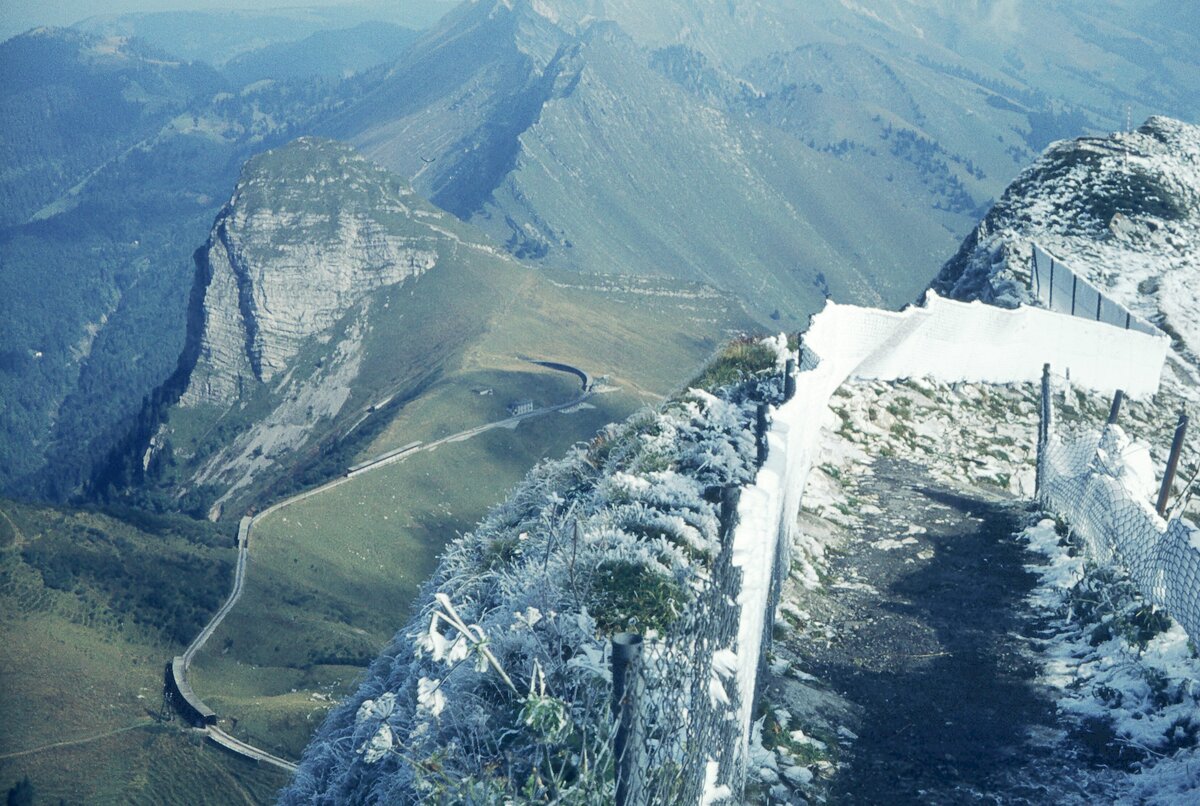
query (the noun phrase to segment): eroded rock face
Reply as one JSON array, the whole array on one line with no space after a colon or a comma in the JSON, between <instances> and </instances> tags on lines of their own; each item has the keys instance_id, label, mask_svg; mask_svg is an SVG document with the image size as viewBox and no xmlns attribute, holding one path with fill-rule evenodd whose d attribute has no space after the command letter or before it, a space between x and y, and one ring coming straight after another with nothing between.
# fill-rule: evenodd
<instances>
[{"instance_id":1,"label":"eroded rock face","mask_svg":"<svg viewBox=\"0 0 1200 806\"><path fill-rule=\"evenodd\" d=\"M339 144L307 138L249 162L233 196L217 218L207 244L197 252L198 283L205 282L201 333L189 335L200 340L197 360L180 403L186 406L208 403L228 405L245 392L285 371L305 339L332 326L370 291L415 277L435 266L437 255L426 239L387 228L378 219L380 212L404 212L404 191L364 159Z\"/></svg>"}]
</instances>

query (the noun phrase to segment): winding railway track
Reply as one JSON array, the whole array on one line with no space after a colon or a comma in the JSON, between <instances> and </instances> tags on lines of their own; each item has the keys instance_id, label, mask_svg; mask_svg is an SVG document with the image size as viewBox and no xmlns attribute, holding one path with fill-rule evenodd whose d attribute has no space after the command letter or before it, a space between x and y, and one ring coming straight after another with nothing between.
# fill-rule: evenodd
<instances>
[{"instance_id":1,"label":"winding railway track","mask_svg":"<svg viewBox=\"0 0 1200 806\"><path fill-rule=\"evenodd\" d=\"M589 374L568 365L548 362L534 362L555 370L568 372L582 378L582 389L578 396L566 402L541 408L488 423L428 443L416 442L386 452L351 467L341 476L319 486L277 502L256 515L242 517L239 523L237 542L238 553L233 588L221 607L182 653L166 665L165 684L167 693L177 699L177 706L191 722L201 729L210 740L229 751L254 761L269 764L289 772L296 772L296 764L232 736L217 726L217 714L196 695L186 677L190 664L239 601L244 589L251 532L256 522L283 508L338 486L361 474L386 466L420 452L431 451L444 444L463 441L495 428L514 427L521 421L568 409L585 402L592 394Z\"/></svg>"}]
</instances>

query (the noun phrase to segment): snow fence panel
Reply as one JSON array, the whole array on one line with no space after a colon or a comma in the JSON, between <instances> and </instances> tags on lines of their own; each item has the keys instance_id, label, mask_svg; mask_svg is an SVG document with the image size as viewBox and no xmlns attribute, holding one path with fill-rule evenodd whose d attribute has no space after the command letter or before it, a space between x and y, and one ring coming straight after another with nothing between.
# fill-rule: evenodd
<instances>
[{"instance_id":1,"label":"snow fence panel","mask_svg":"<svg viewBox=\"0 0 1200 806\"><path fill-rule=\"evenodd\" d=\"M814 320L804 342L824 361L830 361L848 374L862 379L893 380L909 377L926 377L946 382L1014 383L1038 381L1044 363L1049 363L1058 371L1068 371L1073 381L1100 392L1110 393L1120 388L1133 397L1146 397L1157 391L1170 340L1163 333L1148 334L1033 307L1004 309L977 302L966 303L945 299L930 290L923 307L912 307L897 313L830 303Z\"/></svg>"},{"instance_id":2,"label":"snow fence panel","mask_svg":"<svg viewBox=\"0 0 1200 806\"><path fill-rule=\"evenodd\" d=\"M1040 304L1053 311L1103 322L1122 329L1128 329L1151 335L1161 333L1157 327L1131 312L1128 308L1111 299L1079 273L1035 243L1032 250L1033 264L1031 275L1031 290Z\"/></svg>"}]
</instances>

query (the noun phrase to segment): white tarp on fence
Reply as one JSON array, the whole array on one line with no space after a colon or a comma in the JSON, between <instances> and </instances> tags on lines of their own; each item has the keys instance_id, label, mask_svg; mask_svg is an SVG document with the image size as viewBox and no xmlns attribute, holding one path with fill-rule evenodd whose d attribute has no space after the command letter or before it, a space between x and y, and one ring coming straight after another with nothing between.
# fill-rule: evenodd
<instances>
[{"instance_id":1,"label":"white tarp on fence","mask_svg":"<svg viewBox=\"0 0 1200 806\"><path fill-rule=\"evenodd\" d=\"M1123 329L1130 329L1149 334L1156 334L1160 332L1154 325L1136 316L1126 308L1105 295L1088 281L1038 245L1033 244L1033 268L1031 274L1031 289L1039 303L1049 310L1107 323Z\"/></svg>"},{"instance_id":2,"label":"white tarp on fence","mask_svg":"<svg viewBox=\"0 0 1200 806\"><path fill-rule=\"evenodd\" d=\"M739 523L734 533L733 562L744 571L737 650L743 754L748 744L761 640L766 623L772 572L781 531L790 545L807 476L819 448L821 423L833 393L850 377L886 380L925 376L943 381L1009 383L1039 380L1044 363L1070 372L1074 383L1108 393L1120 387L1132 396L1152 395L1157 389L1168 345L1168 338L1030 307L1011 309L947 300L929 291L924 305L897 312L828 303L804 335L804 348L795 397L774 410L768 438L769 454L753 485L743 491L738 511Z\"/></svg>"},{"instance_id":3,"label":"white tarp on fence","mask_svg":"<svg viewBox=\"0 0 1200 806\"><path fill-rule=\"evenodd\" d=\"M1012 309L946 300L929 291L925 304L898 313L831 304L814 321L804 343L820 356L856 363L850 372L861 378L887 380L908 377L927 377L944 381L1000 383L1037 381L1045 362L1083 386L1107 393L1120 388L1133 397L1149 396L1156 392L1169 346L1169 337L1157 331L1151 334L1031 307Z\"/></svg>"}]
</instances>

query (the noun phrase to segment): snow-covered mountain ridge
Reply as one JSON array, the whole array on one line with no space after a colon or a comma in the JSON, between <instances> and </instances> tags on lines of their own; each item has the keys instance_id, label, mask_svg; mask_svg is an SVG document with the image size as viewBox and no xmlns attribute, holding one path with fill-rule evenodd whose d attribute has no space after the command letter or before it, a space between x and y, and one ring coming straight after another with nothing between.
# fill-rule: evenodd
<instances>
[{"instance_id":1,"label":"snow-covered mountain ridge","mask_svg":"<svg viewBox=\"0 0 1200 806\"><path fill-rule=\"evenodd\" d=\"M1200 127L1166 117L1153 117L1135 131L1057 142L1034 164L1021 173L966 241L957 255L944 266L932 287L958 299L979 299L1006 307L1031 302L1032 246L1035 242L1062 260L1112 298L1171 334L1179 361L1174 363L1183 385L1195 385L1200 355Z\"/></svg>"},{"instance_id":2,"label":"snow-covered mountain ridge","mask_svg":"<svg viewBox=\"0 0 1200 806\"><path fill-rule=\"evenodd\" d=\"M736 758L749 744L761 638L776 606L768 592L776 579L770 546L791 545L797 508L818 449L821 419L836 389L855 374L891 380L925 375L956 383L970 378L1000 384L1035 380L1044 361L1074 365L1078 382L1106 391L1156 355L1148 396L1156 387L1167 339L1033 308L1016 311L930 298L926 307L899 313L830 304L807 331L795 395L774 410L766 465L745 486L753 395L742 386L725 388L726 400L693 390L664 409L531 474L521 489L443 558L422 617L398 636L353 700L334 712L305 755L289 801L363 796L399 800L468 798L481 791L496 800L533 775L509 760L502 774L497 735L523 742L533 753L549 736L525 733L537 724L529 708L554 708L558 725L550 744L569 744L602 734L604 719L595 714L601 681L576 676L576 670L601 674L605 632L633 630L666 640L652 644L656 662L702 638L718 641L711 668L676 670L689 691L712 676L711 696L738 711L739 737L705 735L703 717L683 722L699 728L686 747L703 746L711 761L705 784L706 803L741 796L746 766L715 761L731 745ZM705 580L720 577L712 553L719 544L743 574L723 600L740 604L736 641L709 622L683 620L698 609L708 613ZM736 526L711 543L714 486L743 485ZM518 699L522 695L503 670L530 680L528 697L516 700L490 680L453 671L477 652L476 675L495 670ZM582 775L579 758L551 757L554 784L536 790L536 799L554 797L562 781ZM802 562L785 569L816 586L820 579ZM432 759L450 776L436 781L426 773ZM1112 353L1078 348L1109 338ZM820 551L796 538L803 559ZM693 712L709 699L701 697L679 711ZM738 681L731 695L722 677ZM1124 374L1106 372L1124 361ZM549 612L551 622L535 630ZM447 790L445 780L463 783Z\"/></svg>"}]
</instances>

